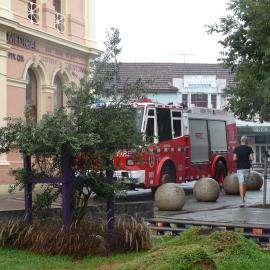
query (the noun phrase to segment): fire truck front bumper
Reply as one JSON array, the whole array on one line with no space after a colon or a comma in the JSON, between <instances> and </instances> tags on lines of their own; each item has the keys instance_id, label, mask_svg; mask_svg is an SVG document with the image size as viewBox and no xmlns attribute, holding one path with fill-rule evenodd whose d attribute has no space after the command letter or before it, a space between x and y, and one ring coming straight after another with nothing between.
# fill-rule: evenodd
<instances>
[{"instance_id":1,"label":"fire truck front bumper","mask_svg":"<svg viewBox=\"0 0 270 270\"><path fill-rule=\"evenodd\" d=\"M127 184L128 183L138 185L139 185L145 184L145 170L140 170L128 171L122 170L118 170L114 172L114 177L121 179L125 179Z\"/></svg>"}]
</instances>

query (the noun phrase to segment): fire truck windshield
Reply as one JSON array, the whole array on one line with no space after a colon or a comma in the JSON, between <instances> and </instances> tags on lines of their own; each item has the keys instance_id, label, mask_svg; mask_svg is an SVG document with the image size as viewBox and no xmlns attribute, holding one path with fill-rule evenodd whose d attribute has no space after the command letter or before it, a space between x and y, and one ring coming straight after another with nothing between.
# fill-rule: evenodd
<instances>
[{"instance_id":1,"label":"fire truck windshield","mask_svg":"<svg viewBox=\"0 0 270 270\"><path fill-rule=\"evenodd\" d=\"M133 108L133 109L136 113L136 119L135 117L136 123L136 127L139 132L141 131L142 120L143 118L144 108Z\"/></svg>"}]
</instances>

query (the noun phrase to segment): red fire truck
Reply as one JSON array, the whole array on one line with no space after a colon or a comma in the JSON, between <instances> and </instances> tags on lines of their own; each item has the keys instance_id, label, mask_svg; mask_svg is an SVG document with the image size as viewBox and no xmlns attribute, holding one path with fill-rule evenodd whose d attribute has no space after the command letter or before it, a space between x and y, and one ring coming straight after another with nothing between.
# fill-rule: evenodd
<instances>
[{"instance_id":1,"label":"red fire truck","mask_svg":"<svg viewBox=\"0 0 270 270\"><path fill-rule=\"evenodd\" d=\"M163 183L172 182L181 183L187 181L197 180L203 177L212 177L222 184L226 175L235 171L235 164L233 160L233 151L237 144L237 129L233 115L224 111L213 109L194 107L186 109L180 106L159 104L151 102L136 103L135 108L137 115L136 123L138 128L146 138L151 140L147 148L142 155L142 160L138 161L131 152L120 151L114 159L117 169L115 172L115 177L132 179L136 186L154 189Z\"/></svg>"}]
</instances>

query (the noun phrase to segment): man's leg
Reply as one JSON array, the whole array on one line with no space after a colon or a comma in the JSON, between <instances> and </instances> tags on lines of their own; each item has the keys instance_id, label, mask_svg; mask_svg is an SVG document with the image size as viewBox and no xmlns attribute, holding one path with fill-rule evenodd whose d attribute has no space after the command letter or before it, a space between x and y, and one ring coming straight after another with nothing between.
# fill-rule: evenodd
<instances>
[{"instance_id":1,"label":"man's leg","mask_svg":"<svg viewBox=\"0 0 270 270\"><path fill-rule=\"evenodd\" d=\"M250 174L250 170L248 169L244 170L243 171L243 181L244 179L243 184L243 196L245 202L245 197L247 190L247 184L249 180Z\"/></svg>"},{"instance_id":2,"label":"man's leg","mask_svg":"<svg viewBox=\"0 0 270 270\"><path fill-rule=\"evenodd\" d=\"M240 196L243 203L245 201L245 197L247 189L247 187L245 183L241 183L239 184Z\"/></svg>"},{"instance_id":3,"label":"man's leg","mask_svg":"<svg viewBox=\"0 0 270 270\"><path fill-rule=\"evenodd\" d=\"M237 174L239 183L239 189L241 201L240 207L244 207L244 204L245 200L244 202L246 191L246 183L245 185L243 170L237 170Z\"/></svg>"}]
</instances>

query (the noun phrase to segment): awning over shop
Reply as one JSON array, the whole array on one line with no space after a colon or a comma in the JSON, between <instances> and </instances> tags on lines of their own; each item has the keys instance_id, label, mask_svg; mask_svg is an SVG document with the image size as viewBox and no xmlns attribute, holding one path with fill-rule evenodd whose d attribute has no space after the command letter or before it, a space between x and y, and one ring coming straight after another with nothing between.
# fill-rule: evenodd
<instances>
[{"instance_id":1,"label":"awning over shop","mask_svg":"<svg viewBox=\"0 0 270 270\"><path fill-rule=\"evenodd\" d=\"M238 134L239 136L244 135L251 136L270 135L270 123L268 122L260 123L256 122L246 121L236 120L237 130L238 128Z\"/></svg>"}]
</instances>

